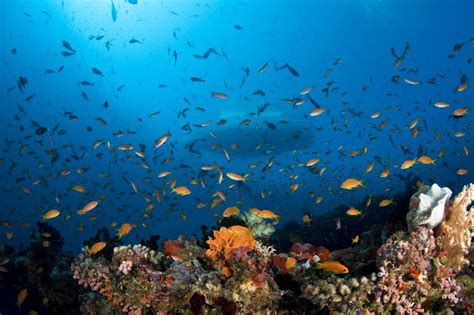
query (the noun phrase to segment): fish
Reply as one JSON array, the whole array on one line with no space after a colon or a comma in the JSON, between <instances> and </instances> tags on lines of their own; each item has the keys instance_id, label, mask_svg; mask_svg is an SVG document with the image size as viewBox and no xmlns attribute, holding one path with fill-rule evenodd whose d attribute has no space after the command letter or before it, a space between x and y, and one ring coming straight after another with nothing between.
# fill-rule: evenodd
<instances>
[{"instance_id":1,"label":"fish","mask_svg":"<svg viewBox=\"0 0 474 315\"><path fill-rule=\"evenodd\" d=\"M317 107L313 109L312 109L310 113L310 114L311 117L315 117L320 115L326 112L327 110L323 108L319 108Z\"/></svg>"},{"instance_id":2,"label":"fish","mask_svg":"<svg viewBox=\"0 0 474 315\"><path fill-rule=\"evenodd\" d=\"M108 243L100 241L102 242L98 242L92 245L90 249L88 250L88 254L91 255L95 254L101 251L106 247L107 244Z\"/></svg>"},{"instance_id":3,"label":"fish","mask_svg":"<svg viewBox=\"0 0 474 315\"><path fill-rule=\"evenodd\" d=\"M462 108L458 108L453 111L453 116L457 118L459 118L465 116L468 112L468 107L460 107Z\"/></svg>"},{"instance_id":4,"label":"fish","mask_svg":"<svg viewBox=\"0 0 474 315\"><path fill-rule=\"evenodd\" d=\"M226 176L229 178L235 181L245 182L246 180L247 179L243 176L239 174L232 172L228 172L227 171Z\"/></svg>"},{"instance_id":5,"label":"fish","mask_svg":"<svg viewBox=\"0 0 474 315\"><path fill-rule=\"evenodd\" d=\"M93 71L92 72L97 75L100 76L104 77L102 76L104 76L102 72L103 71L101 71L98 69L94 67L90 69Z\"/></svg>"},{"instance_id":6,"label":"fish","mask_svg":"<svg viewBox=\"0 0 474 315\"><path fill-rule=\"evenodd\" d=\"M191 77L190 80L192 82L199 82L204 83L205 81L205 80L198 77Z\"/></svg>"},{"instance_id":7,"label":"fish","mask_svg":"<svg viewBox=\"0 0 474 315\"><path fill-rule=\"evenodd\" d=\"M360 239L359 235L356 235L352 240L352 244L354 244L358 243Z\"/></svg>"},{"instance_id":8,"label":"fish","mask_svg":"<svg viewBox=\"0 0 474 315\"><path fill-rule=\"evenodd\" d=\"M305 214L304 214L302 218L303 223L306 224L310 224L312 220L313 219L309 216L311 215Z\"/></svg>"},{"instance_id":9,"label":"fish","mask_svg":"<svg viewBox=\"0 0 474 315\"><path fill-rule=\"evenodd\" d=\"M262 74L267 70L268 66L268 62L267 61L264 65L259 68L258 73L261 74Z\"/></svg>"},{"instance_id":10,"label":"fish","mask_svg":"<svg viewBox=\"0 0 474 315\"><path fill-rule=\"evenodd\" d=\"M404 170L407 169L411 167L416 163L417 159L415 158L416 159L412 159L406 160L401 164L400 169Z\"/></svg>"},{"instance_id":11,"label":"fish","mask_svg":"<svg viewBox=\"0 0 474 315\"><path fill-rule=\"evenodd\" d=\"M111 14L113 22L116 22L117 18L117 11L115 7L114 2L115 1L111 0Z\"/></svg>"},{"instance_id":12,"label":"fish","mask_svg":"<svg viewBox=\"0 0 474 315\"><path fill-rule=\"evenodd\" d=\"M421 156L416 160L422 164L429 165L429 164L434 165L435 165L436 160L433 160L431 157L427 156Z\"/></svg>"},{"instance_id":13,"label":"fish","mask_svg":"<svg viewBox=\"0 0 474 315\"><path fill-rule=\"evenodd\" d=\"M322 269L330 272L336 274L345 274L349 273L349 269L348 268L337 261L324 261L326 262L318 263L316 265L316 269Z\"/></svg>"},{"instance_id":14,"label":"fish","mask_svg":"<svg viewBox=\"0 0 474 315\"><path fill-rule=\"evenodd\" d=\"M297 264L297 259L293 257L289 257L286 259L285 266L287 270L289 270L294 269Z\"/></svg>"},{"instance_id":15,"label":"fish","mask_svg":"<svg viewBox=\"0 0 474 315\"><path fill-rule=\"evenodd\" d=\"M365 187L362 180L360 180L353 178L348 178L342 183L340 187L347 190L351 190L355 188L361 187Z\"/></svg>"},{"instance_id":16,"label":"fish","mask_svg":"<svg viewBox=\"0 0 474 315\"><path fill-rule=\"evenodd\" d=\"M359 210L353 207L351 207L346 211L346 215L347 214L351 216L357 216L362 215L362 212Z\"/></svg>"},{"instance_id":17,"label":"fish","mask_svg":"<svg viewBox=\"0 0 474 315\"><path fill-rule=\"evenodd\" d=\"M217 92L215 91L210 94L215 98L218 98L223 100L227 100L228 99L228 95L224 93L220 92Z\"/></svg>"},{"instance_id":18,"label":"fish","mask_svg":"<svg viewBox=\"0 0 474 315\"><path fill-rule=\"evenodd\" d=\"M129 234L132 229L132 225L129 223L125 223L123 224L122 224L120 228L119 228L117 233L116 236L120 239L124 236L128 234Z\"/></svg>"},{"instance_id":19,"label":"fish","mask_svg":"<svg viewBox=\"0 0 474 315\"><path fill-rule=\"evenodd\" d=\"M225 209L223 213L223 217L229 217L233 215L238 216L240 214L240 210L236 207L229 207Z\"/></svg>"},{"instance_id":20,"label":"fish","mask_svg":"<svg viewBox=\"0 0 474 315\"><path fill-rule=\"evenodd\" d=\"M72 187L72 190L77 192L84 193L86 191L84 187L79 185L76 185Z\"/></svg>"},{"instance_id":21,"label":"fish","mask_svg":"<svg viewBox=\"0 0 474 315\"><path fill-rule=\"evenodd\" d=\"M252 214L262 218L269 219L273 219L277 220L279 219L279 215L276 215L273 211L269 210L260 210L256 208L252 208L248 211Z\"/></svg>"},{"instance_id":22,"label":"fish","mask_svg":"<svg viewBox=\"0 0 474 315\"><path fill-rule=\"evenodd\" d=\"M132 44L142 44L142 42L134 38L133 38L129 40L129 43Z\"/></svg>"},{"instance_id":23,"label":"fish","mask_svg":"<svg viewBox=\"0 0 474 315\"><path fill-rule=\"evenodd\" d=\"M290 192L293 193L298 189L299 185L296 183L291 185L290 186Z\"/></svg>"},{"instance_id":24,"label":"fish","mask_svg":"<svg viewBox=\"0 0 474 315\"><path fill-rule=\"evenodd\" d=\"M48 211L42 216L43 218L43 220L49 220L58 217L60 215L60 211L58 210L53 209Z\"/></svg>"},{"instance_id":25,"label":"fish","mask_svg":"<svg viewBox=\"0 0 474 315\"><path fill-rule=\"evenodd\" d=\"M92 201L87 204L81 209L77 211L77 214L82 215L83 215L91 211L96 208L99 203L96 199L95 201Z\"/></svg>"},{"instance_id":26,"label":"fish","mask_svg":"<svg viewBox=\"0 0 474 315\"><path fill-rule=\"evenodd\" d=\"M65 41L67 40L62 40L62 47L72 52L73 53L77 52L75 51L77 50L73 49L69 42Z\"/></svg>"},{"instance_id":27,"label":"fish","mask_svg":"<svg viewBox=\"0 0 474 315\"><path fill-rule=\"evenodd\" d=\"M168 140L171 135L170 133L167 133L165 134L156 140L154 145L154 149L158 149L160 147L164 144L165 144L167 140Z\"/></svg>"},{"instance_id":28,"label":"fish","mask_svg":"<svg viewBox=\"0 0 474 315\"><path fill-rule=\"evenodd\" d=\"M314 166L315 165L320 162L320 159L316 158L312 158L314 159L310 159L306 162L305 166L310 167Z\"/></svg>"},{"instance_id":29,"label":"fish","mask_svg":"<svg viewBox=\"0 0 474 315\"><path fill-rule=\"evenodd\" d=\"M457 170L456 173L456 174L460 176L467 175L469 171L466 169L461 168Z\"/></svg>"},{"instance_id":30,"label":"fish","mask_svg":"<svg viewBox=\"0 0 474 315\"><path fill-rule=\"evenodd\" d=\"M17 304L20 309L21 307L28 295L28 292L26 288L20 290L17 296Z\"/></svg>"},{"instance_id":31,"label":"fish","mask_svg":"<svg viewBox=\"0 0 474 315\"><path fill-rule=\"evenodd\" d=\"M177 187L172 187L172 191L177 194L183 196L190 195L192 193L190 189L185 186L179 186Z\"/></svg>"},{"instance_id":32,"label":"fish","mask_svg":"<svg viewBox=\"0 0 474 315\"><path fill-rule=\"evenodd\" d=\"M380 206L378 207L386 207L396 203L393 202L393 199L384 199L380 201L378 205Z\"/></svg>"}]
</instances>

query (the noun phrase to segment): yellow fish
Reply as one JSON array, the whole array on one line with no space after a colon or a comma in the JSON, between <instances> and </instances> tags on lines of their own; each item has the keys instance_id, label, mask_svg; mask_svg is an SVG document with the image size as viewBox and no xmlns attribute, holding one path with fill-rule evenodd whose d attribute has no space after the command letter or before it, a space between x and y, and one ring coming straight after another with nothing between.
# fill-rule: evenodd
<instances>
[{"instance_id":1,"label":"yellow fish","mask_svg":"<svg viewBox=\"0 0 474 315\"><path fill-rule=\"evenodd\" d=\"M359 235L356 235L352 240L352 244L354 244L358 243L360 239Z\"/></svg>"}]
</instances>

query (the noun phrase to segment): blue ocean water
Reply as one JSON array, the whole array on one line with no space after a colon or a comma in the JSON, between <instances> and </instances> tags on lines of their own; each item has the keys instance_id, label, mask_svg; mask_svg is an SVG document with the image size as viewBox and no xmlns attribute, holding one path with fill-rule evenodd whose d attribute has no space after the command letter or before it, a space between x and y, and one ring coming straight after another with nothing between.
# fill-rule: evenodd
<instances>
[{"instance_id":1,"label":"blue ocean water","mask_svg":"<svg viewBox=\"0 0 474 315\"><path fill-rule=\"evenodd\" d=\"M124 223L137 224L123 240L130 244L157 233L164 239L201 233L201 225L214 225L227 207L270 209L281 217L277 228L290 220L301 222L304 214L317 215L341 206L348 207L364 203L370 195L388 199L405 190L407 181L416 180L448 186L456 192L473 180L472 87L474 46L473 1L136 1L40 1L4 1L0 2L1 86L0 221L1 243L18 245L27 242L32 229L48 210L57 209L61 214L48 222L63 232L67 249L78 253L83 242L104 225L114 233ZM404 161L422 156L432 157L434 165L418 163L403 171L399 167ZM341 189L340 184L347 178L363 179L364 187L353 190ZM76 212L95 199L100 201L97 207L83 216ZM173 192L171 181L192 191L184 197ZM235 181L226 176L229 171L246 177L245 182ZM155 149L156 139L169 134L167 142ZM318 116L309 115L316 106L326 110ZM467 107L467 113L457 118L453 111ZM312 158L320 161L311 167L304 165ZM446 109L434 105L440 101L450 104ZM370 174L365 171L370 162L376 164ZM385 168L391 170L387 178L379 175ZM82 193L71 189L78 185L86 190ZM214 200L222 200L216 207L209 209ZM165 177L157 177L164 171L172 172ZM120 150L125 143L134 149ZM219 168L224 178L219 185ZM215 194L222 191L226 200ZM201 169L212 164L212 170ZM372 200L375 208L380 200Z\"/></svg>"}]
</instances>

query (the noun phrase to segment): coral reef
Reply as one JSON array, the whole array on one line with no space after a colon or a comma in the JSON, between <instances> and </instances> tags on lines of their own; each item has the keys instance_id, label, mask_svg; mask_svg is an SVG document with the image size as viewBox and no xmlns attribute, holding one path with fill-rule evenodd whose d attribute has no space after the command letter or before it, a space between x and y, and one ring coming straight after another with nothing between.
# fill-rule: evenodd
<instances>
[{"instance_id":1,"label":"coral reef","mask_svg":"<svg viewBox=\"0 0 474 315\"><path fill-rule=\"evenodd\" d=\"M370 230L360 233L360 242L331 251L320 243L294 242L288 251L277 251L270 242L273 237L269 234L254 236L259 224L268 225L266 221L247 226L243 218L237 218L239 223L215 229L205 242L183 237L157 244L158 236L145 241L147 245L123 245L105 229L101 229L95 236L86 242L81 254L74 259L62 251L62 237L55 229L44 223L39 224L31 239L31 244L27 249L16 251L9 247L0 247L0 277L17 292L26 287L29 293L23 305L48 313L90 314L205 314L210 313L227 314L282 313L382 314L447 313L471 314L474 310L474 271L472 267L474 251L471 245L473 214L468 208L474 198L474 185L466 186L447 209L445 219L436 227L426 224L414 225L408 230L397 222L405 213L382 225L373 225ZM108 243L103 250L94 253L88 249L97 242ZM1 313L13 313L10 309L0 307Z\"/></svg>"}]
</instances>

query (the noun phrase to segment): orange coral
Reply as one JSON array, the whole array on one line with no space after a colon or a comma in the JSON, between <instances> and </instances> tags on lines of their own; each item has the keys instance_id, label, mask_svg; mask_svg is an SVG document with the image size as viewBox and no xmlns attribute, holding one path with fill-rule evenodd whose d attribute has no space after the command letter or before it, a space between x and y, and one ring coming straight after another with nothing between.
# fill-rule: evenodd
<instances>
[{"instance_id":1,"label":"orange coral","mask_svg":"<svg viewBox=\"0 0 474 315\"><path fill-rule=\"evenodd\" d=\"M228 260L230 256L233 249L241 248L241 247L253 249L255 248L255 240L252 235L252 231L249 229L243 226L236 225L229 228L222 227L219 231L214 231L213 234L214 238L207 241L209 248L206 252L206 256L211 259L215 260L219 259L220 255L223 254L224 260Z\"/></svg>"}]
</instances>

